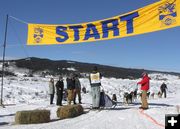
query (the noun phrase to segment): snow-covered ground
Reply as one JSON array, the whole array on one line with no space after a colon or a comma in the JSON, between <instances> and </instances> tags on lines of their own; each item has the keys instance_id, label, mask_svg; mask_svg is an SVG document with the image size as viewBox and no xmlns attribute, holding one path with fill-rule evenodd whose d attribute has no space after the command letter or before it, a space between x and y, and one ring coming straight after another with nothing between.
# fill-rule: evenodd
<instances>
[{"instance_id":1,"label":"snow-covered ground","mask_svg":"<svg viewBox=\"0 0 180 129\"><path fill-rule=\"evenodd\" d=\"M56 115L56 111L58 107L55 104L51 106L49 104L48 85L49 77L42 78L37 75L33 77L23 77L24 74L23 71L19 70L16 77L5 77L4 82L4 100L5 108L0 107L0 129L14 129L18 128L25 129L85 129L160 129L164 128L165 124L165 114L175 114L179 113L180 101L180 79L178 76L174 76L165 74L150 74L151 80L151 87L150 92L155 94L155 99L151 98L148 100L150 109L142 111L137 108L140 106L140 100L138 99L132 104L128 105L124 105L121 103L123 99L123 93L127 91L129 92L134 90L137 86L136 84L141 79L133 80L126 79L106 78L102 78L102 82L103 88L108 95L112 98L112 94L116 94L119 103L114 109L94 110L90 110L85 107L90 107L91 101L91 96L90 89L89 80L85 78L80 79L82 86L86 87L89 92L86 94L82 94L82 104L85 108L85 113L78 117L69 119L59 120ZM26 110L30 110L33 109L47 109L51 110L51 122L42 124L18 125L14 125L14 116L17 111ZM166 83L168 87L167 98L158 98L156 94L159 90L160 85L164 82ZM64 100L63 103L65 105L68 103Z\"/></svg>"}]
</instances>

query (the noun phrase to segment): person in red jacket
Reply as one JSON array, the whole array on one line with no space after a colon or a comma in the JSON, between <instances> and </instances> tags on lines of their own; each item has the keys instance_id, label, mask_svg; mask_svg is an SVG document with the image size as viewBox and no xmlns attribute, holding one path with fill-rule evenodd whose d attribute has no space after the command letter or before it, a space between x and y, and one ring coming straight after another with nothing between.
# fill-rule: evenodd
<instances>
[{"instance_id":1,"label":"person in red jacket","mask_svg":"<svg viewBox=\"0 0 180 129\"><path fill-rule=\"evenodd\" d=\"M150 82L150 78L149 78L147 73L143 72L145 73L142 73L142 80L136 84L140 84L141 86L142 96L141 94L142 107L141 105L140 109L148 109L147 94L148 89L149 91Z\"/></svg>"}]
</instances>

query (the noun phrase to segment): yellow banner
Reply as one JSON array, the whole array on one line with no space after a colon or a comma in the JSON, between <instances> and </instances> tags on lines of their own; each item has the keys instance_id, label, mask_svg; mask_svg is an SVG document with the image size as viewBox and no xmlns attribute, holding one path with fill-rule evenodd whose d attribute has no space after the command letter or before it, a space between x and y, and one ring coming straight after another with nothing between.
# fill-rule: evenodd
<instances>
[{"instance_id":1,"label":"yellow banner","mask_svg":"<svg viewBox=\"0 0 180 129\"><path fill-rule=\"evenodd\" d=\"M79 24L56 25L38 24L28 24L28 34L27 45L40 45L63 44L68 44L84 42L89 42L94 41L111 39L124 37L156 31L162 30L178 26L180 26L180 0L163 0L139 9L122 15L117 16L107 19L91 22Z\"/></svg>"}]
</instances>

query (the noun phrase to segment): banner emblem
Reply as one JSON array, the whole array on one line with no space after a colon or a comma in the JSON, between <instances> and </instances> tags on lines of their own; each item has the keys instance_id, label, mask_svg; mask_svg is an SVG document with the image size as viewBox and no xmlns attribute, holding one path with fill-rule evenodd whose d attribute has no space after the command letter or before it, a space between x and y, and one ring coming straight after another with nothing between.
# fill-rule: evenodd
<instances>
[{"instance_id":1,"label":"banner emblem","mask_svg":"<svg viewBox=\"0 0 180 129\"><path fill-rule=\"evenodd\" d=\"M43 34L44 32L42 28L38 27L39 28L34 28L34 42L38 43L42 42Z\"/></svg>"},{"instance_id":2,"label":"banner emblem","mask_svg":"<svg viewBox=\"0 0 180 129\"><path fill-rule=\"evenodd\" d=\"M163 21L162 22L162 26L165 26L163 25L168 26L174 24L176 22L175 17L177 16L176 9L176 4L167 2L165 5L159 7L159 20Z\"/></svg>"}]
</instances>

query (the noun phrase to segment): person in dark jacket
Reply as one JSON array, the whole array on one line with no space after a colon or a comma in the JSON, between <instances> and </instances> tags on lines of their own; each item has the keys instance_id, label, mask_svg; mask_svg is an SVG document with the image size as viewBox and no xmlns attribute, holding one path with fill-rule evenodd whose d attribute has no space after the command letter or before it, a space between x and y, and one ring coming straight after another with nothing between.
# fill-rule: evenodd
<instances>
[{"instance_id":1,"label":"person in dark jacket","mask_svg":"<svg viewBox=\"0 0 180 129\"><path fill-rule=\"evenodd\" d=\"M149 78L147 73L143 72L142 75L142 80L136 84L141 84L142 97L141 95L142 106L139 108L144 109L148 109L147 94L148 89L149 91L150 79L151 78Z\"/></svg>"},{"instance_id":2,"label":"person in dark jacket","mask_svg":"<svg viewBox=\"0 0 180 129\"><path fill-rule=\"evenodd\" d=\"M75 89L74 93L75 91L74 96L74 102L76 105L76 95L78 95L79 104L82 104L81 99L81 84L79 80L78 75L75 75Z\"/></svg>"},{"instance_id":3,"label":"person in dark jacket","mask_svg":"<svg viewBox=\"0 0 180 129\"><path fill-rule=\"evenodd\" d=\"M92 99L92 108L94 109L98 109L99 108L100 100L100 93L101 79L101 73L97 71L99 70L97 69L96 65L93 69L92 73L90 73L90 83L91 87Z\"/></svg>"},{"instance_id":4,"label":"person in dark jacket","mask_svg":"<svg viewBox=\"0 0 180 129\"><path fill-rule=\"evenodd\" d=\"M54 80L52 77L49 82L49 88L50 100L50 104L53 104L54 94L55 93Z\"/></svg>"},{"instance_id":5,"label":"person in dark jacket","mask_svg":"<svg viewBox=\"0 0 180 129\"><path fill-rule=\"evenodd\" d=\"M164 98L166 98L166 92L167 86L163 81L163 83L160 88L161 90L162 96L164 93Z\"/></svg>"},{"instance_id":6,"label":"person in dark jacket","mask_svg":"<svg viewBox=\"0 0 180 129\"><path fill-rule=\"evenodd\" d=\"M74 95L75 91L74 93L75 87L75 80L73 74L70 74L69 78L68 76L66 80L67 81L67 85L68 99L68 105L71 105L71 102L74 101ZM74 102L74 104L75 104L75 103Z\"/></svg>"},{"instance_id":7,"label":"person in dark jacket","mask_svg":"<svg viewBox=\"0 0 180 129\"><path fill-rule=\"evenodd\" d=\"M62 106L62 101L63 95L64 85L62 76L60 76L58 81L57 82L55 86L56 86L57 100L57 101L56 105L61 106Z\"/></svg>"}]
</instances>

